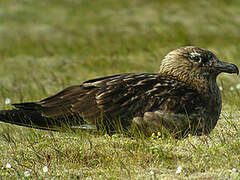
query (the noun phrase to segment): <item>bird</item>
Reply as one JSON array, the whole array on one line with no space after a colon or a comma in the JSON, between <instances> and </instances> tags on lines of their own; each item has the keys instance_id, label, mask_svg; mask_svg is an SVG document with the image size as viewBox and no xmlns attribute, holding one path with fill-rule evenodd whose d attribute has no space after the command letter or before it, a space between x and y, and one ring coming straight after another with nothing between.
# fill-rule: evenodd
<instances>
[{"instance_id":1,"label":"bird","mask_svg":"<svg viewBox=\"0 0 240 180\"><path fill-rule=\"evenodd\" d=\"M70 86L54 95L36 102L32 102L18 103L14 104L12 109L0 111L0 121L17 125L47 130L58 130L66 126L72 128L77 127L81 128L96 127L96 129L107 129L106 133L117 132L117 127L121 127L124 130L129 130L136 127L142 134L151 135L152 133L169 134L176 138L185 138L190 134L199 136L203 135L207 135L213 130L216 125L220 115L222 106L222 100L220 91L216 81L217 76L222 72L239 74L239 68L234 64L221 61L210 51L206 49L193 46L185 46L177 49L173 50L162 58L159 73L132 73L118 74L89 80L77 85Z\"/></svg>"}]
</instances>

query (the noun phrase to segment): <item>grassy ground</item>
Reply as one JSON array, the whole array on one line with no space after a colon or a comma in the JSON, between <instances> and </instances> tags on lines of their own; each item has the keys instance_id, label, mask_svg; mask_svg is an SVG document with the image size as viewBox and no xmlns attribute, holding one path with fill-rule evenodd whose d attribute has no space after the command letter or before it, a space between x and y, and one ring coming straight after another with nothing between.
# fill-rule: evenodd
<instances>
[{"instance_id":1,"label":"grassy ground","mask_svg":"<svg viewBox=\"0 0 240 180\"><path fill-rule=\"evenodd\" d=\"M4 102L9 98L14 102L38 100L54 93L69 85L77 84L88 79L113 74L128 72L157 72L161 59L168 51L184 45L194 45L212 50L220 59L240 65L240 47L239 40L240 16L239 1L235 0L192 1L188 0L177 1L135 0L130 1L126 0L117 1L111 0L40 0L21 0L0 1L0 101L2 110L11 107ZM161 139L156 136L149 138L129 138L122 135L109 136L85 132L75 132L60 133L29 129L0 123L0 176L16 178L49 178L56 177L70 179L94 179L98 178L103 179L192 179L240 179L240 114L239 110L240 100L240 91L239 78L233 75L221 75L217 82L222 86L223 102L223 109L221 117L214 131L208 137L191 137L179 141L169 138Z\"/></svg>"}]
</instances>

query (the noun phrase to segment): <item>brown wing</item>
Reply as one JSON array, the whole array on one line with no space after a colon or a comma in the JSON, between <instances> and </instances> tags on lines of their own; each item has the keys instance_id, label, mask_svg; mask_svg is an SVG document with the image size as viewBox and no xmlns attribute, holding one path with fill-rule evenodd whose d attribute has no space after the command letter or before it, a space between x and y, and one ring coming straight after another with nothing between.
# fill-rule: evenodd
<instances>
[{"instance_id":1,"label":"brown wing","mask_svg":"<svg viewBox=\"0 0 240 180\"><path fill-rule=\"evenodd\" d=\"M198 95L195 89L187 85L172 78L163 77L158 74L145 74L125 74L105 77L84 82L83 84L69 87L55 95L45 99L37 103L30 103L16 104L16 108L41 110L43 116L50 118L61 118L66 116L78 114L86 120L93 122L101 117L106 117L110 119L114 119L118 118L123 119L131 119L134 117L142 117L145 112L152 112L160 109L180 113L186 113L186 109L190 112L195 102L190 101L198 96Z\"/></svg>"}]
</instances>

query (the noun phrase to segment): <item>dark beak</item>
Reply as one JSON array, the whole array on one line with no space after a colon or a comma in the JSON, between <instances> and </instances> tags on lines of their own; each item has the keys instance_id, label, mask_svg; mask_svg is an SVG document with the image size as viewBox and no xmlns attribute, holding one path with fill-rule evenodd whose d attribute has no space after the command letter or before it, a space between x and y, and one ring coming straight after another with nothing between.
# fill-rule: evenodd
<instances>
[{"instance_id":1,"label":"dark beak","mask_svg":"<svg viewBox=\"0 0 240 180\"><path fill-rule=\"evenodd\" d=\"M218 61L216 65L215 64L215 68L219 71L219 73L223 72L230 73L236 73L237 75L239 74L239 70L237 66L233 64L226 62L224 62Z\"/></svg>"}]
</instances>

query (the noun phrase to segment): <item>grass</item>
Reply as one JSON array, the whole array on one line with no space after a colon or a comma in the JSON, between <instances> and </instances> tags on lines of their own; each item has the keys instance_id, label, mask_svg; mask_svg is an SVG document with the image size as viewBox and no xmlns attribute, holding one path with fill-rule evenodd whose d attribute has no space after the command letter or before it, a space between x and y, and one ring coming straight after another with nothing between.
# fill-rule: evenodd
<instances>
[{"instance_id":1,"label":"grass","mask_svg":"<svg viewBox=\"0 0 240 180\"><path fill-rule=\"evenodd\" d=\"M206 1L195 1L185 0L181 1L127 0L115 1L111 0L91 1L63 0L41 1L27 0L21 1L9 0L0 2L0 98L1 108L6 109L11 107L5 104L5 99L10 98L12 102L35 101L51 95L68 86L93 78L113 74L129 72L157 72L162 57L171 50L184 45L194 45L212 50L220 59L240 65L239 57L240 53L239 36L240 16L239 1L235 0L229 1L220 0ZM240 114L239 110L240 100L240 90L236 87L239 83L239 78L233 75L221 75L218 79L218 83L222 86L223 106L221 117L216 127L208 137L189 137L183 140L177 140L169 138L160 138L155 135L150 138L131 138L117 134L112 137L96 133L82 132L71 132L63 133L35 130L1 123L0 134L0 177L16 178L32 178L42 179L47 178L76 179L173 179L240 179ZM178 175L176 171L180 165L183 169ZM11 164L11 168L6 168L7 163ZM27 171L31 174L26 177Z\"/></svg>"}]
</instances>

